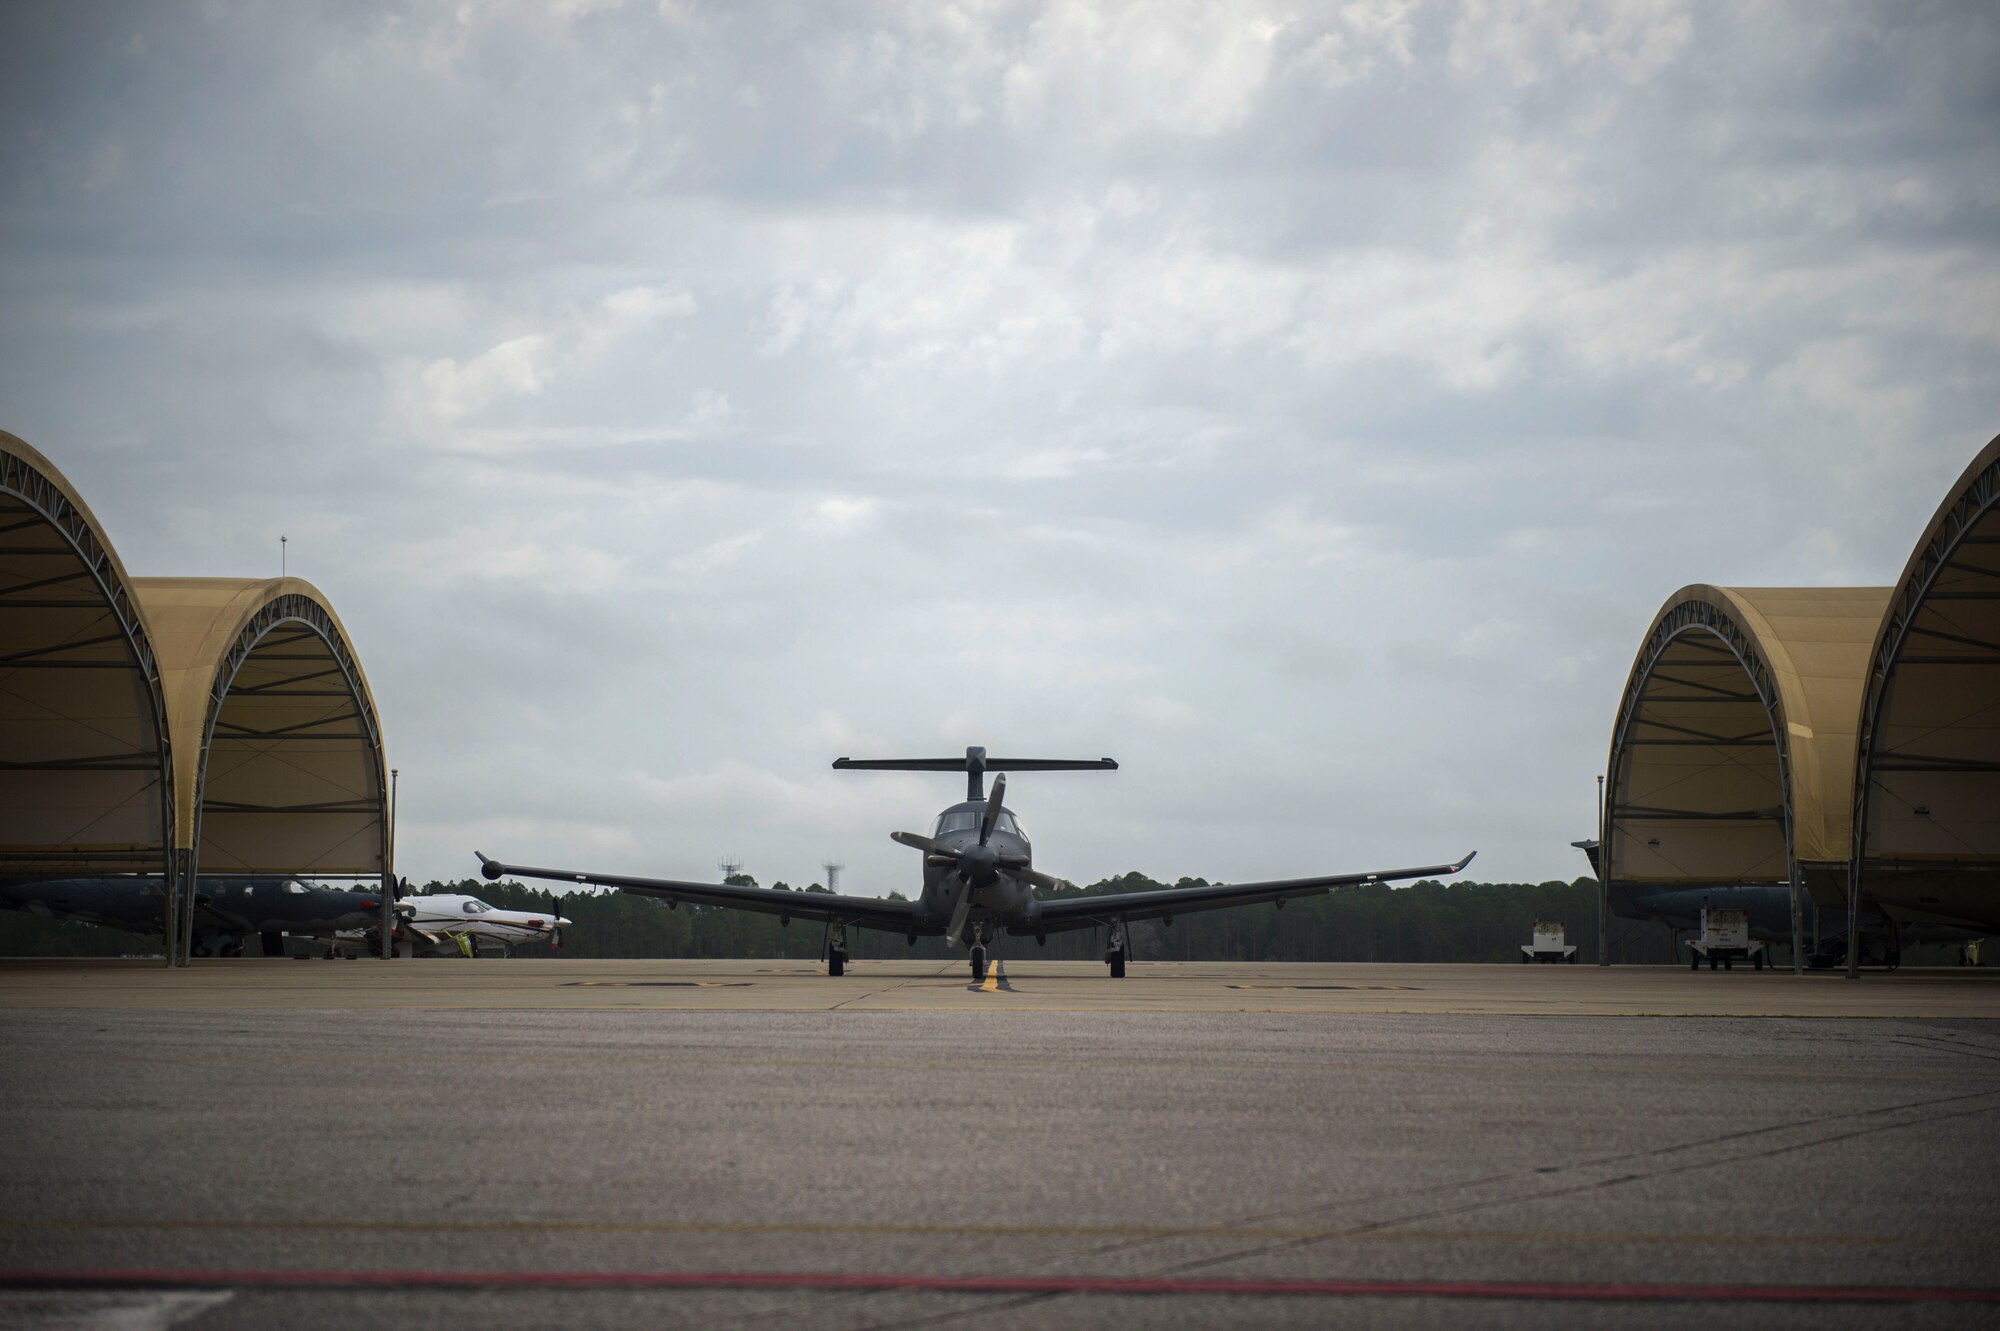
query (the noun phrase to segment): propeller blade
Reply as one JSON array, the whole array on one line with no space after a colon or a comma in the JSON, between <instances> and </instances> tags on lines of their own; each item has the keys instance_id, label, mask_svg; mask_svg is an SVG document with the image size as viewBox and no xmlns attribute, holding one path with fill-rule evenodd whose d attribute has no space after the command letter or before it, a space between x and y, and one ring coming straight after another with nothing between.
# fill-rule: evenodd
<instances>
[{"instance_id":1,"label":"propeller blade","mask_svg":"<svg viewBox=\"0 0 2000 1331\"><path fill-rule=\"evenodd\" d=\"M1061 885L1060 880L1044 873L1024 867L1013 871L1018 879L1035 887L1050 891L1057 890Z\"/></svg>"},{"instance_id":2,"label":"propeller blade","mask_svg":"<svg viewBox=\"0 0 2000 1331\"><path fill-rule=\"evenodd\" d=\"M934 854L946 853L942 847L932 839L915 833L898 831L889 833L892 839L900 844Z\"/></svg>"},{"instance_id":3,"label":"propeller blade","mask_svg":"<svg viewBox=\"0 0 2000 1331\"><path fill-rule=\"evenodd\" d=\"M980 823L979 845L983 847L987 844L1002 809L1006 785L1006 777L1004 773L996 774Z\"/></svg>"},{"instance_id":4,"label":"propeller blade","mask_svg":"<svg viewBox=\"0 0 2000 1331\"><path fill-rule=\"evenodd\" d=\"M973 891L968 883L962 892L946 930L946 939L955 943L962 941L962 933L972 902Z\"/></svg>"}]
</instances>

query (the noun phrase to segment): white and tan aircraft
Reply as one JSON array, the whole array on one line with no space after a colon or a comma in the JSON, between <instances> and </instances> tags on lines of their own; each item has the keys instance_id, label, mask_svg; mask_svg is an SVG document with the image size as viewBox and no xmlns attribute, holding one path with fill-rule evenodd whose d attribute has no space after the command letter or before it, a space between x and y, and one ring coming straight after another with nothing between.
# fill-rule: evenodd
<instances>
[{"instance_id":1,"label":"white and tan aircraft","mask_svg":"<svg viewBox=\"0 0 2000 1331\"><path fill-rule=\"evenodd\" d=\"M395 955L402 957L439 956L477 956L481 948L497 948L502 956L508 955L514 946L525 943L548 942L559 949L562 929L573 922L554 913L505 910L467 895L439 893L401 896L396 902ZM359 933L340 935L339 945L358 945L364 941Z\"/></svg>"}]
</instances>

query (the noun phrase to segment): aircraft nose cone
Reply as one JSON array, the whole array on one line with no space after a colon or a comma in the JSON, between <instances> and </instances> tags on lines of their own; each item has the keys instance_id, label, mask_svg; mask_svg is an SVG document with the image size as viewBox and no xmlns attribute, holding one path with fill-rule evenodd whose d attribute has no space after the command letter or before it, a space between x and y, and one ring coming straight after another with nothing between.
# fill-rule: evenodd
<instances>
[{"instance_id":1,"label":"aircraft nose cone","mask_svg":"<svg viewBox=\"0 0 2000 1331\"><path fill-rule=\"evenodd\" d=\"M997 879L997 854L991 847L974 845L960 852L958 864L960 875L971 885L977 887L988 885Z\"/></svg>"}]
</instances>

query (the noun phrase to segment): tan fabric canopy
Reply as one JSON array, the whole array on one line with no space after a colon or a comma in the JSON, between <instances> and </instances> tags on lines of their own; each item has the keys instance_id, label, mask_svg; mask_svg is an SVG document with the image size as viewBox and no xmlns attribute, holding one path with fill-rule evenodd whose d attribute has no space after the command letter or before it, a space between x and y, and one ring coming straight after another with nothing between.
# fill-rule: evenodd
<instances>
[{"instance_id":1,"label":"tan fabric canopy","mask_svg":"<svg viewBox=\"0 0 2000 1331\"><path fill-rule=\"evenodd\" d=\"M1632 668L1615 729L1607 795L1607 872L1622 882L1712 884L1786 881L1790 873L1785 835L1789 818L1792 856L1802 863L1841 863L1850 854L1854 731L1868 653L1890 593L1884 588L1725 588L1698 583L1675 592L1658 613Z\"/></svg>"},{"instance_id":2,"label":"tan fabric canopy","mask_svg":"<svg viewBox=\"0 0 2000 1331\"><path fill-rule=\"evenodd\" d=\"M1900 918L1959 923L1978 928L2000 928L2000 437L1985 446L1946 495L1907 561L1872 647L1855 766L1866 809L1851 852L1861 870L1862 895Z\"/></svg>"},{"instance_id":3,"label":"tan fabric canopy","mask_svg":"<svg viewBox=\"0 0 2000 1331\"><path fill-rule=\"evenodd\" d=\"M378 873L387 870L386 771L375 704L339 619L315 587L302 580L144 578L135 584L158 644L179 794L175 846L195 849L200 872Z\"/></svg>"},{"instance_id":4,"label":"tan fabric canopy","mask_svg":"<svg viewBox=\"0 0 2000 1331\"><path fill-rule=\"evenodd\" d=\"M12 434L0 430L0 875L167 871L174 795L164 704L149 627L128 575L98 520L66 478L47 458Z\"/></svg>"}]
</instances>

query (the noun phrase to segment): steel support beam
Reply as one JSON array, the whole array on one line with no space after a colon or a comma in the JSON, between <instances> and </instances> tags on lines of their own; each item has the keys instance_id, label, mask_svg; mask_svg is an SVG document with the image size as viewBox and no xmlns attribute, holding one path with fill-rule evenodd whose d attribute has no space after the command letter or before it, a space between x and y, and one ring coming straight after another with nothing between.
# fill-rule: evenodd
<instances>
[{"instance_id":1,"label":"steel support beam","mask_svg":"<svg viewBox=\"0 0 2000 1331\"><path fill-rule=\"evenodd\" d=\"M1795 857L1788 854L1790 891L1792 966L1794 975L1803 976L1805 968L1802 949L1803 927L1803 884L1799 863Z\"/></svg>"},{"instance_id":2,"label":"steel support beam","mask_svg":"<svg viewBox=\"0 0 2000 1331\"><path fill-rule=\"evenodd\" d=\"M171 941L167 964L171 967L191 967L193 923L196 907L196 887L193 864L193 852L185 847L174 850L174 878L173 899L176 905L172 921Z\"/></svg>"},{"instance_id":3,"label":"steel support beam","mask_svg":"<svg viewBox=\"0 0 2000 1331\"><path fill-rule=\"evenodd\" d=\"M1606 796L1605 775L1598 776L1599 857L1598 868L1599 890L1598 899L1598 966L1609 967L1610 872L1611 862L1608 854L1609 804Z\"/></svg>"},{"instance_id":4,"label":"steel support beam","mask_svg":"<svg viewBox=\"0 0 2000 1331\"><path fill-rule=\"evenodd\" d=\"M1849 889L1847 895L1847 960L1846 979L1858 980L1860 972L1860 945L1859 884L1860 874L1858 864L1851 867Z\"/></svg>"}]
</instances>

